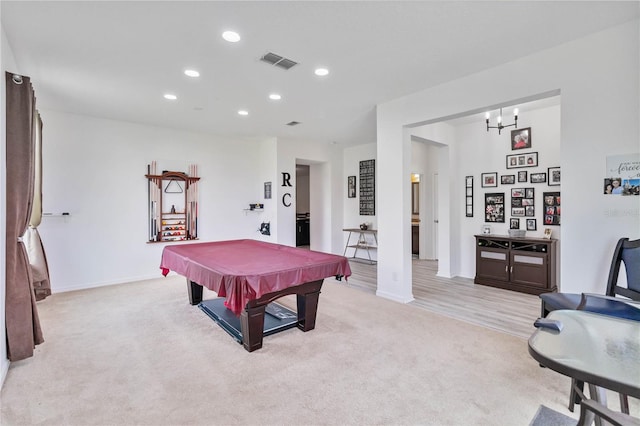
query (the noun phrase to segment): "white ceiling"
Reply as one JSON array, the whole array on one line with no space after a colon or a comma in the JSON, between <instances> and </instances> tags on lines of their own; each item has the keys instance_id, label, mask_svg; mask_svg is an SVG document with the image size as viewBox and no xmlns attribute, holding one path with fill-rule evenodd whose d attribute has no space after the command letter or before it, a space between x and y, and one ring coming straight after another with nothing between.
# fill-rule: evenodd
<instances>
[{"instance_id":1,"label":"white ceiling","mask_svg":"<svg viewBox=\"0 0 640 426\"><path fill-rule=\"evenodd\" d=\"M639 1L473 1L467 2L423 1L235 1L159 1L93 1L1 1L2 24L19 66L18 72L32 77L39 107L119 120L253 139L270 137L347 145L375 142L375 104L459 78L639 17ZM269 51L300 62L287 72L258 60ZM221 39L221 33L229 28L239 32L243 40L233 45ZM321 64L332 71L328 77L318 78L312 73ZM183 75L185 68L199 69L201 77L195 81ZM280 102L269 101L268 94L275 91L284 96ZM162 98L165 92L175 93L179 100L171 102ZM237 116L240 108L250 111L247 117ZM302 122L296 127L285 126L290 121Z\"/></svg>"}]
</instances>

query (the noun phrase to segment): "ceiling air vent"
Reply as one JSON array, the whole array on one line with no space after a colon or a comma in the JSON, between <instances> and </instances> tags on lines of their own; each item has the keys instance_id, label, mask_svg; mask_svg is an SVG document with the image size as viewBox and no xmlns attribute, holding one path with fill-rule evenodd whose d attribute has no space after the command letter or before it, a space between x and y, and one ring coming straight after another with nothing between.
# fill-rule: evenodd
<instances>
[{"instance_id":1,"label":"ceiling air vent","mask_svg":"<svg viewBox=\"0 0 640 426\"><path fill-rule=\"evenodd\" d=\"M262 61L281 68L285 70L288 70L294 66L298 64L298 63L290 59L281 56L271 52L268 52L259 59Z\"/></svg>"},{"instance_id":2,"label":"ceiling air vent","mask_svg":"<svg viewBox=\"0 0 640 426\"><path fill-rule=\"evenodd\" d=\"M290 126L295 126L301 123L296 121L292 121L288 123L285 125Z\"/></svg>"}]
</instances>

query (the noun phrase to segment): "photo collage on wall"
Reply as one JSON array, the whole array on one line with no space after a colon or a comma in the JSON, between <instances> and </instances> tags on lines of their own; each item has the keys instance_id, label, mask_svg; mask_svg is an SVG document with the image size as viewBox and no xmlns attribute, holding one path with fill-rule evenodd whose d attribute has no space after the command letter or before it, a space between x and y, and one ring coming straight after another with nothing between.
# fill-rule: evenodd
<instances>
[{"instance_id":1,"label":"photo collage on wall","mask_svg":"<svg viewBox=\"0 0 640 426\"><path fill-rule=\"evenodd\" d=\"M528 183L536 185L545 184L549 186L561 186L561 171L559 167L548 167L546 171L530 170L511 171L514 174L506 174L498 176L498 172L491 172L481 173L481 187L486 188L496 188L500 185L513 185L517 183ZM509 222L510 229L520 229L521 226L529 231L537 230L535 194L535 187L526 188L511 188L511 206ZM521 152L532 147L531 128L512 130L511 135L511 150L518 152L506 155L506 169L530 168L539 166L539 157L538 152ZM509 196L508 192L488 192L484 194L485 202L485 222L493 222L502 223L506 222L505 205L505 195ZM560 192L543 192L543 204L541 213L543 224L559 226L561 214ZM465 188L467 196L471 195L467 184ZM467 200L467 211L472 203ZM467 176L465 182L468 182L471 176ZM520 218L524 218L521 222Z\"/></svg>"},{"instance_id":2,"label":"photo collage on wall","mask_svg":"<svg viewBox=\"0 0 640 426\"><path fill-rule=\"evenodd\" d=\"M611 195L636 196L640 195L640 154L629 154L625 155L610 156L606 158L606 172L608 177L604 178L603 193L606 195Z\"/></svg>"},{"instance_id":3,"label":"photo collage on wall","mask_svg":"<svg viewBox=\"0 0 640 426\"><path fill-rule=\"evenodd\" d=\"M560 225L561 209L561 199L560 192L543 192L544 208L544 225Z\"/></svg>"}]
</instances>

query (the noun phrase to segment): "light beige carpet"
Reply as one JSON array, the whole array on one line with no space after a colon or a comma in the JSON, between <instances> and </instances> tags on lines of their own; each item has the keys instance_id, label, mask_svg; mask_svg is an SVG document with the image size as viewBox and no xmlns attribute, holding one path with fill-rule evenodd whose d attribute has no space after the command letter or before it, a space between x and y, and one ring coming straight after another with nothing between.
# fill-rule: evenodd
<instances>
[{"instance_id":1,"label":"light beige carpet","mask_svg":"<svg viewBox=\"0 0 640 426\"><path fill-rule=\"evenodd\" d=\"M77 425L528 425L541 404L574 417L565 408L570 380L540 366L528 355L526 340L430 313L413 306L392 302L327 279L320 298L316 330L304 333L295 328L265 338L263 348L250 354L199 309L188 304L184 277L171 277L54 295L38 304L46 342L38 347L33 358L11 364L1 395L1 422L3 426L34 424ZM295 309L295 298L286 297L283 303Z\"/></svg>"}]
</instances>

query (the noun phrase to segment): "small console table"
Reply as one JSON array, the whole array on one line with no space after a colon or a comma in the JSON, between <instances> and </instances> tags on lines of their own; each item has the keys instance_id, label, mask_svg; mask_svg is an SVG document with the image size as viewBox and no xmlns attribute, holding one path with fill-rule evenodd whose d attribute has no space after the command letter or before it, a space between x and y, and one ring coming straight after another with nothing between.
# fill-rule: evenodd
<instances>
[{"instance_id":1,"label":"small console table","mask_svg":"<svg viewBox=\"0 0 640 426\"><path fill-rule=\"evenodd\" d=\"M490 234L488 235L476 235L476 274L474 283L538 295L542 293L556 291L556 246L557 240L525 237L519 238Z\"/></svg>"},{"instance_id":2,"label":"small console table","mask_svg":"<svg viewBox=\"0 0 640 426\"><path fill-rule=\"evenodd\" d=\"M371 265L377 262L371 258L371 250L377 249L377 230L369 229L364 230L357 228L346 228L342 230L349 233L343 254L346 258L346 254L349 248L354 248L353 256L350 258L357 259L368 260ZM357 257L358 249L364 250L367 254L367 258ZM357 239L354 244L351 240L352 234L357 234ZM369 234L374 238L367 240L366 235Z\"/></svg>"}]
</instances>

